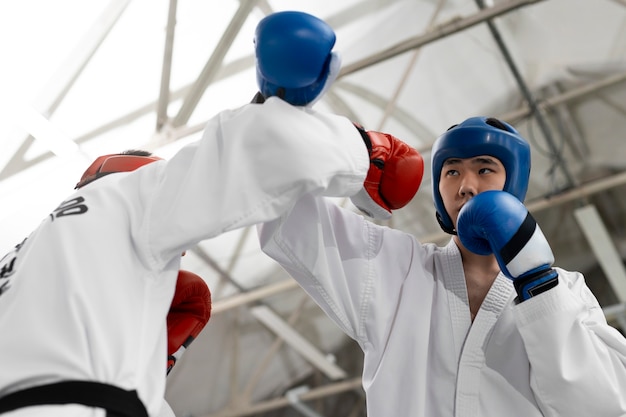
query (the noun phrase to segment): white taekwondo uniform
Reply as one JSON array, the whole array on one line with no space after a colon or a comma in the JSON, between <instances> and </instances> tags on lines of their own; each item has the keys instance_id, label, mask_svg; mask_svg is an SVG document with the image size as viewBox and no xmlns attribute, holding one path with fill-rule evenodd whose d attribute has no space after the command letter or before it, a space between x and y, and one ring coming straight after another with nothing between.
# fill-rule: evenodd
<instances>
[{"instance_id":1,"label":"white taekwondo uniform","mask_svg":"<svg viewBox=\"0 0 626 417\"><path fill-rule=\"evenodd\" d=\"M202 139L185 147L168 161L153 162L133 172L107 175L79 189L44 219L38 228L17 248L0 260L0 351L3 361L0 373L0 397L25 388L65 380L98 381L128 390L135 390L151 416L157 416L162 405L166 379L166 317L173 295L182 252L200 242L230 230L273 219L289 208L299 196L309 193L333 196L346 192L356 193L362 185L369 165L366 148L359 133L347 118L289 105L275 97L262 104L252 104L218 114L208 122ZM12 416L103 416L104 410L76 405L56 405L24 408L7 413Z\"/></svg>"},{"instance_id":2,"label":"white taekwondo uniform","mask_svg":"<svg viewBox=\"0 0 626 417\"><path fill-rule=\"evenodd\" d=\"M304 196L285 217L259 227L262 249L283 266L346 334L357 341L364 353L363 385L366 392L368 417L588 417L593 416L614 417L626 415L626 339L606 322L603 312L580 274L558 269L560 285L521 304L515 302L515 291L510 280L500 273L489 291L473 323L470 319L469 304L460 252L453 241L444 247L421 243L409 234L369 222L361 216L319 197Z\"/></svg>"}]
</instances>

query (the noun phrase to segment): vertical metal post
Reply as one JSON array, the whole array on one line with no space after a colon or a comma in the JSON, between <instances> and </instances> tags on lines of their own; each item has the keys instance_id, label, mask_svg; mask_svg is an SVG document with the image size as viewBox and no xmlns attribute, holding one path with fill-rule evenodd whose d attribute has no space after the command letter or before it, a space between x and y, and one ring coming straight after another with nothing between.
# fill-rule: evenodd
<instances>
[{"instance_id":1,"label":"vertical metal post","mask_svg":"<svg viewBox=\"0 0 626 417\"><path fill-rule=\"evenodd\" d=\"M493 37L501 52L531 110L531 114L535 117L548 145L556 163L561 170L567 181L567 188L571 188L575 185L575 181L558 150L548 125L544 118L542 113L538 106L536 101L526 84L517 67L497 28L492 20L488 19L486 22L491 32ZM475 0L477 5L481 10L485 8L484 0Z\"/></svg>"},{"instance_id":2,"label":"vertical metal post","mask_svg":"<svg viewBox=\"0 0 626 417\"><path fill-rule=\"evenodd\" d=\"M612 241L607 229L598 212L595 205L589 204L589 205L576 209L574 213L577 220L611 286L620 303L626 302L626 269L620 256L615 246Z\"/></svg>"},{"instance_id":3,"label":"vertical metal post","mask_svg":"<svg viewBox=\"0 0 626 417\"><path fill-rule=\"evenodd\" d=\"M170 0L170 5L169 9L163 60L159 98L157 106L157 115L156 128L159 132L167 120L167 108L169 104L171 70L172 62L174 37L176 22L177 0Z\"/></svg>"}]
</instances>

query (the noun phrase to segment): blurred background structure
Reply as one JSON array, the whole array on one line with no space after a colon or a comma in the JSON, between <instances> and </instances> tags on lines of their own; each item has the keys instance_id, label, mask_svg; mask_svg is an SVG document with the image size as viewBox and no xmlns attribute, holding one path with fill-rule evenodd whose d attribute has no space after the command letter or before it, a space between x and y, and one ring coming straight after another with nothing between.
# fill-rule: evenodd
<instances>
[{"instance_id":1,"label":"blurred background structure","mask_svg":"<svg viewBox=\"0 0 626 417\"><path fill-rule=\"evenodd\" d=\"M71 190L86 167L98 155L141 147L166 158L186 143L198 139L207 120L220 110L249 103L256 91L252 39L257 22L269 13L285 10L302 10L326 20L337 32L336 50L344 57L341 75L317 107L347 116L369 129L389 131L418 149L428 162L433 141L450 126L474 115L492 115L510 122L532 143L533 169L527 203L555 251L556 265L584 273L612 325L626 332L626 53L626 0L223 0L22 0L0 3L1 58L0 73L0 254L8 251L31 231ZM167 398L179 417L299 417L366 416L360 378L362 355L357 345L344 335L277 265L260 253L255 228L232 232L201 244L185 256L182 266L205 277L213 292L214 310L210 323L169 377ZM424 242L446 243L449 238L436 224L428 171L417 197L385 224L412 233ZM354 210L349 201L336 202Z\"/></svg>"}]
</instances>

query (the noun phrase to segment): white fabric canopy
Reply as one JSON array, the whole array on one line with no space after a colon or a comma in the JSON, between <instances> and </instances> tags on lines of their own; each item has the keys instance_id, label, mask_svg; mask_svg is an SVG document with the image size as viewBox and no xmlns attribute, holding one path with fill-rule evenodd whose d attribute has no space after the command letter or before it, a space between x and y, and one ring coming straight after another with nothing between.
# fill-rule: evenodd
<instances>
[{"instance_id":1,"label":"white fabric canopy","mask_svg":"<svg viewBox=\"0 0 626 417\"><path fill-rule=\"evenodd\" d=\"M327 21L337 31L336 51L343 56L343 69L333 87L316 107L345 115L371 129L390 132L420 150L428 162L431 143L451 125L474 115L492 115L509 121L532 143L533 172L527 201L551 243L559 266L584 272L612 322L623 329L626 280L621 260L626 254L626 147L626 2L622 0L496 0L484 2L465 0L232 1L166 0L25 0L0 3L1 64L0 69L0 126L2 149L0 153L0 254L11 249L70 192L87 165L98 155L141 147L167 158L186 142L197 139L205 122L218 111L248 103L256 91L252 38L258 21L272 11L295 10L307 11ZM318 415L364 415L359 379L361 353L272 261L259 251L255 230L239 230L201 244L184 258L184 266L204 277L212 288L215 311L210 323L169 378L168 399L179 416L303 415L303 405L285 395L288 388L305 387L304 399L318 398ZM428 171L421 189L409 206L397 212L387 225L413 233L425 241L447 242L435 220ZM585 231L606 228L607 234L588 235Z\"/></svg>"}]
</instances>

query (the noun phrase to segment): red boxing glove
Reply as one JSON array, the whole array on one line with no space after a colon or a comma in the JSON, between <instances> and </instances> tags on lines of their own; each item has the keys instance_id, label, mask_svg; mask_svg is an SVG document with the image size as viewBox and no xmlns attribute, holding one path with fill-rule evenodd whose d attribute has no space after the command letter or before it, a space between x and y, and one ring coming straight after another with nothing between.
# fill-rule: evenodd
<instances>
[{"instance_id":1,"label":"red boxing glove","mask_svg":"<svg viewBox=\"0 0 626 417\"><path fill-rule=\"evenodd\" d=\"M189 271L179 270L175 293L167 316L168 346L167 374L171 371L177 360L205 326L209 320L211 311L211 294L206 282L199 276Z\"/></svg>"},{"instance_id":2,"label":"red boxing glove","mask_svg":"<svg viewBox=\"0 0 626 417\"><path fill-rule=\"evenodd\" d=\"M363 189L351 198L352 203L363 212L372 218L385 220L391 218L391 211L404 207L412 200L419 188L423 177L424 167L423 159L418 151L390 134L372 131L366 131L360 126L355 124L362 136L368 148L370 156L370 165Z\"/></svg>"}]
</instances>

